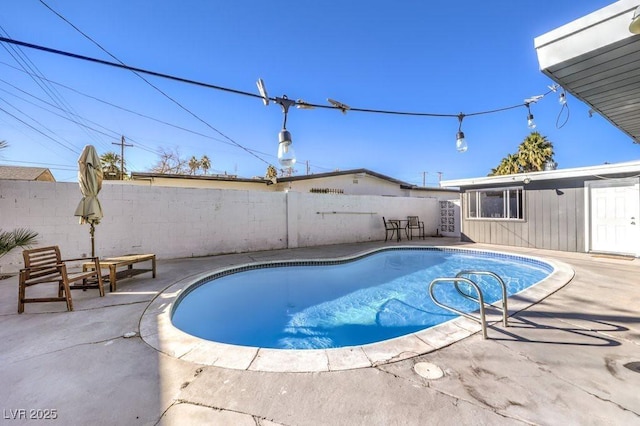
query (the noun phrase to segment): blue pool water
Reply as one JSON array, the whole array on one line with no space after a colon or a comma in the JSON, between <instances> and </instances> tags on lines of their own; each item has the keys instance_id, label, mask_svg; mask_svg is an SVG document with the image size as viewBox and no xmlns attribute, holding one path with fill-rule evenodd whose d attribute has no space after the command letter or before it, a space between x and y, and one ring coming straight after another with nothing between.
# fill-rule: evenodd
<instances>
[{"instance_id":1,"label":"blue pool water","mask_svg":"<svg viewBox=\"0 0 640 426\"><path fill-rule=\"evenodd\" d=\"M306 262L302 265L291 262L279 265L256 265L236 273L215 275L190 287L174 306L172 317L174 326L192 335L208 340L246 346L288 349L317 349L359 345L385 340L418 331L452 319L455 315L433 304L428 293L428 285L434 278L455 276L461 270L487 270L498 274L507 285L510 296L544 279L554 270L550 265L536 260L508 255L451 249L406 248L380 251L354 260L343 262ZM438 300L444 300L465 311L477 311L478 305L463 298L449 285L440 285L435 288ZM501 289L490 277L473 277L483 290L485 300L492 302L501 299Z\"/></svg>"}]
</instances>

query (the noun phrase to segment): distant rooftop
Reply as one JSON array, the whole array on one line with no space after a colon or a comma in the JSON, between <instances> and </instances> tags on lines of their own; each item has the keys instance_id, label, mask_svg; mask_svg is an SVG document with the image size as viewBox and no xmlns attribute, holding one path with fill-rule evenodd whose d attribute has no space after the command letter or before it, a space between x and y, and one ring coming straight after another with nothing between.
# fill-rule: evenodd
<instances>
[{"instance_id":1,"label":"distant rooftop","mask_svg":"<svg viewBox=\"0 0 640 426\"><path fill-rule=\"evenodd\" d=\"M55 179L50 170L46 168L13 166L0 166L0 180L16 180L39 181L44 181L55 182Z\"/></svg>"}]
</instances>

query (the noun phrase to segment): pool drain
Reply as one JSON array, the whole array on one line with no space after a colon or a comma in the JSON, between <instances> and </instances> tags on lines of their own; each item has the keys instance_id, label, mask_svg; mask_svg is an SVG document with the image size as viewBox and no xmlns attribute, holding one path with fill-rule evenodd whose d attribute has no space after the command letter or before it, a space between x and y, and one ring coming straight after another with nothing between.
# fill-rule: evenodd
<instances>
[{"instance_id":1,"label":"pool drain","mask_svg":"<svg viewBox=\"0 0 640 426\"><path fill-rule=\"evenodd\" d=\"M426 362L419 362L414 365L414 371L419 375L424 378L431 380L439 379L444 376L444 372L439 367L434 364Z\"/></svg>"},{"instance_id":2,"label":"pool drain","mask_svg":"<svg viewBox=\"0 0 640 426\"><path fill-rule=\"evenodd\" d=\"M637 373L640 373L640 361L636 361L634 362L630 362L626 364L623 366Z\"/></svg>"}]
</instances>

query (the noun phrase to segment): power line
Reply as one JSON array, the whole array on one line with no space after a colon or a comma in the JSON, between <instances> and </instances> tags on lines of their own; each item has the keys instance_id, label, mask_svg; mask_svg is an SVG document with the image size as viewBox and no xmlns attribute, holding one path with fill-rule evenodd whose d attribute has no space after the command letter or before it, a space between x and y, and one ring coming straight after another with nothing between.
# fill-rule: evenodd
<instances>
[{"instance_id":1,"label":"power line","mask_svg":"<svg viewBox=\"0 0 640 426\"><path fill-rule=\"evenodd\" d=\"M217 133L251 155L269 165L270 163L223 133L172 97L139 74L140 70L130 69L137 76L150 86L179 107ZM42 0L39 1L43 5L73 28L121 65L126 67L123 61L122 61L108 51L96 41L82 31L63 16L50 7Z\"/></svg>"},{"instance_id":2,"label":"power line","mask_svg":"<svg viewBox=\"0 0 640 426\"><path fill-rule=\"evenodd\" d=\"M65 148L78 155L80 154L80 152L61 143L61 142L46 134L40 130L4 109L0 107L0 111L1 111L8 115L37 132L61 146Z\"/></svg>"},{"instance_id":3,"label":"power line","mask_svg":"<svg viewBox=\"0 0 640 426\"><path fill-rule=\"evenodd\" d=\"M77 167L73 166L57 164L49 163L32 162L26 161L3 160L5 161L2 162L17 164L22 164L41 165L54 170L71 171L77 170Z\"/></svg>"},{"instance_id":4,"label":"power line","mask_svg":"<svg viewBox=\"0 0 640 426\"><path fill-rule=\"evenodd\" d=\"M63 98L55 88L48 85L43 73L40 70L20 48L19 46L10 46L11 50L4 46L7 52L22 68L52 101L57 104L62 111L68 116L78 116L72 108ZM9 36L6 30L0 25L0 33L4 33L5 35ZM98 141L95 137L84 129L81 129L90 137L97 141ZM31 72L26 71L28 67Z\"/></svg>"},{"instance_id":5,"label":"power line","mask_svg":"<svg viewBox=\"0 0 640 426\"><path fill-rule=\"evenodd\" d=\"M167 126L222 143L232 146L236 146L233 143L181 126L141 113L124 107L94 96L83 92L53 80L47 79L48 82L78 94L109 106L143 118L157 122ZM28 72L13 66L1 60L0 63L17 71L28 74ZM20 91L38 99L37 97L22 90L0 78L0 81L4 82ZM270 154L262 152L258 150L248 148L250 151L267 156L274 156ZM144 147L144 145L129 136L129 140L136 142L139 148ZM147 152L156 153L158 152L146 146ZM118 132L113 131L113 132L119 136ZM94 121L93 123L97 125Z\"/></svg>"}]
</instances>

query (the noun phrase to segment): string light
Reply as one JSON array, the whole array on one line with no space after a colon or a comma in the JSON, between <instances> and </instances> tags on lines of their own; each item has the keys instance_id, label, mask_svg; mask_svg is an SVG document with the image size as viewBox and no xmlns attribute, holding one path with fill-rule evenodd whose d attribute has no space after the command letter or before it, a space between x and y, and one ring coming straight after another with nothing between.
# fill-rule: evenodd
<instances>
[{"instance_id":1,"label":"string light","mask_svg":"<svg viewBox=\"0 0 640 426\"><path fill-rule=\"evenodd\" d=\"M497 109L463 114L446 114L357 108L350 107L342 103L328 99L332 106L315 104L304 101L289 100L285 95L281 98L270 98L266 93L262 80L258 80L259 95L254 93L223 87L157 72L129 66L123 63L117 63L41 46L0 36L0 41L46 52L111 66L181 82L261 99L267 106L271 100L282 105L284 116L284 125L279 135L279 161L284 167L290 167L295 163L290 132L286 128L286 122L289 106L294 105L298 108L310 109L315 108L322 108L339 110L343 113L350 111L397 115L440 117L457 117L459 121L459 127L456 137L456 147L459 152L466 152L468 148L464 134L461 129L463 117L478 115L491 114L525 106L529 110L528 122L533 123L533 116L530 112L529 103L536 102L552 92L556 92L559 86L555 85L548 86L550 90L544 94L532 97L523 104L519 104ZM562 106L566 108L566 97L564 89L560 95L558 101ZM282 161L280 153L282 147Z\"/></svg>"},{"instance_id":2,"label":"string light","mask_svg":"<svg viewBox=\"0 0 640 426\"><path fill-rule=\"evenodd\" d=\"M525 104L528 111L527 120L527 124L528 128L532 130L536 128L536 125L534 121L534 117L530 110L530 106L529 103L527 103Z\"/></svg>"},{"instance_id":3,"label":"string light","mask_svg":"<svg viewBox=\"0 0 640 426\"><path fill-rule=\"evenodd\" d=\"M464 132L461 131L462 122L465 116L462 112L458 116L459 124L458 133L457 131L456 138L456 148L458 152L463 153L467 151L468 147L464 133Z\"/></svg>"},{"instance_id":4,"label":"string light","mask_svg":"<svg viewBox=\"0 0 640 426\"><path fill-rule=\"evenodd\" d=\"M296 101L288 99L289 98L284 94L282 98L276 97L275 102L281 105L284 116L283 127L279 134L279 141L277 157L281 166L288 168L292 168L296 162L295 152L292 146L292 137L290 132L286 128L287 119L289 107L296 104Z\"/></svg>"},{"instance_id":5,"label":"string light","mask_svg":"<svg viewBox=\"0 0 640 426\"><path fill-rule=\"evenodd\" d=\"M560 94L558 100L559 104L563 106L567 103L566 96L564 89Z\"/></svg>"}]
</instances>

